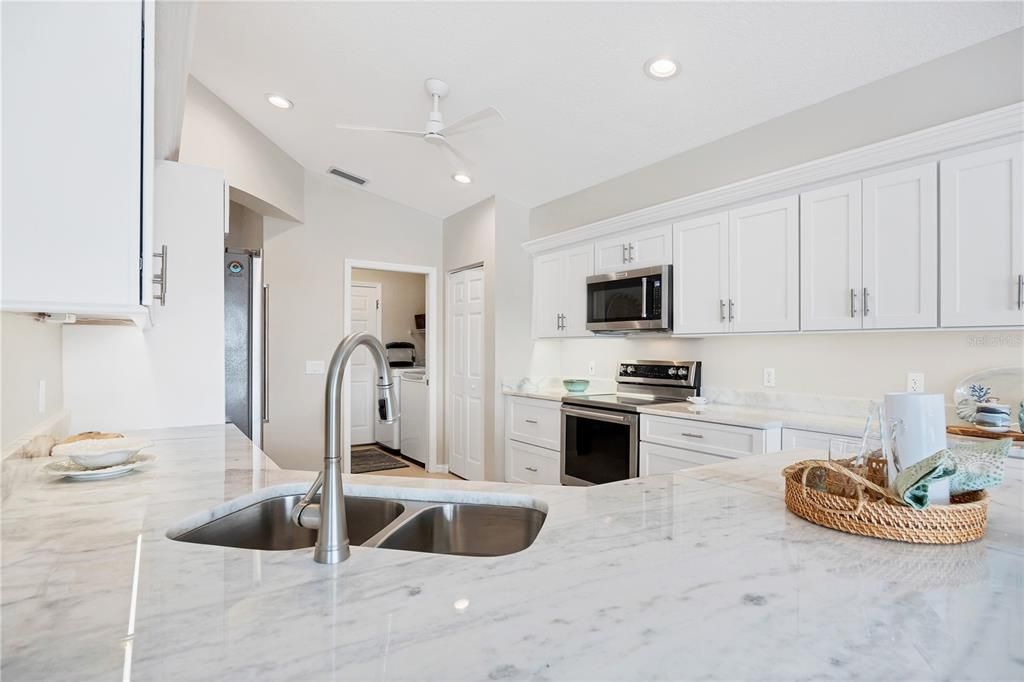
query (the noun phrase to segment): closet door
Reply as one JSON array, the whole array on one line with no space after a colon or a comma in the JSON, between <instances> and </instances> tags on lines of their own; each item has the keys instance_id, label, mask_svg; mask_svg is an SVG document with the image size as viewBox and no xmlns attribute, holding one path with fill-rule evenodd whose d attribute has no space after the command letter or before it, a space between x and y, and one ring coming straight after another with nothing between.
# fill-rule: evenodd
<instances>
[{"instance_id":1,"label":"closet door","mask_svg":"<svg viewBox=\"0 0 1024 682\"><path fill-rule=\"evenodd\" d=\"M1022 217L1022 144L1016 143L943 160L940 164L941 202L941 322L942 327L1024 325L1024 221Z\"/></svg>"},{"instance_id":2,"label":"closet door","mask_svg":"<svg viewBox=\"0 0 1024 682\"><path fill-rule=\"evenodd\" d=\"M805 193L800 196L800 262L801 330L831 330L860 329L862 323L860 299L862 286L861 257L861 182L856 181Z\"/></svg>"},{"instance_id":3,"label":"closet door","mask_svg":"<svg viewBox=\"0 0 1024 682\"><path fill-rule=\"evenodd\" d=\"M702 334L723 333L729 330L728 310L729 288L729 219L727 211L678 223L674 226L673 291L673 332L681 334Z\"/></svg>"},{"instance_id":4,"label":"closet door","mask_svg":"<svg viewBox=\"0 0 1024 682\"><path fill-rule=\"evenodd\" d=\"M732 332L745 332L797 331L799 327L799 232L798 197L794 195L731 211L729 241L730 263L730 299L733 305Z\"/></svg>"},{"instance_id":5,"label":"closet door","mask_svg":"<svg viewBox=\"0 0 1024 682\"><path fill-rule=\"evenodd\" d=\"M862 300L864 328L921 328L938 326L938 271L937 174L936 164L930 163L869 178L863 181L863 280Z\"/></svg>"}]
</instances>

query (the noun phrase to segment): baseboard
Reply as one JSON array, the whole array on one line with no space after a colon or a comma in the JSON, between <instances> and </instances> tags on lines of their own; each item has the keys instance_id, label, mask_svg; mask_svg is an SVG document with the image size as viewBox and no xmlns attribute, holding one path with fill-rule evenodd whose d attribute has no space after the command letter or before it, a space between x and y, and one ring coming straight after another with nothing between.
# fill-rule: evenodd
<instances>
[{"instance_id":1,"label":"baseboard","mask_svg":"<svg viewBox=\"0 0 1024 682\"><path fill-rule=\"evenodd\" d=\"M60 439L66 436L69 424L70 413L65 410L60 410L39 422L5 446L0 454L0 459L5 459L11 455L21 456L34 439L40 436L50 436Z\"/></svg>"},{"instance_id":2,"label":"baseboard","mask_svg":"<svg viewBox=\"0 0 1024 682\"><path fill-rule=\"evenodd\" d=\"M447 465L439 465L432 465L426 468L430 473L434 473L445 474L450 473Z\"/></svg>"}]
</instances>

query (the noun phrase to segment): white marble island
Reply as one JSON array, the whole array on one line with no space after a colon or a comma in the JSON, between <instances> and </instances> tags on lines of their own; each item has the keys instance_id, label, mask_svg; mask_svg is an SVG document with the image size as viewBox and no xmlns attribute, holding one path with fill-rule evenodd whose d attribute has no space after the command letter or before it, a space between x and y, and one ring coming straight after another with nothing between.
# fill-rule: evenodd
<instances>
[{"instance_id":1,"label":"white marble island","mask_svg":"<svg viewBox=\"0 0 1024 682\"><path fill-rule=\"evenodd\" d=\"M1012 481L994 494L986 540L956 547L920 547L850 536L813 526L789 514L783 506L781 468L799 453L752 457L735 462L587 489L404 479L407 487L511 492L531 496L549 509L546 523L531 548L502 558L472 558L353 547L351 560L331 567L313 563L311 550L264 552L174 542L164 533L187 517L266 486L312 480L311 472L280 471L232 427L203 427L152 433L157 459L146 471L115 480L80 483L56 482L42 473L38 459L3 462L2 671L5 680L68 679L327 679L518 680L810 678L1020 679L1024 674L1024 493L1021 461L1009 464ZM367 482L396 486L396 478L352 476L353 493Z\"/></svg>"}]
</instances>

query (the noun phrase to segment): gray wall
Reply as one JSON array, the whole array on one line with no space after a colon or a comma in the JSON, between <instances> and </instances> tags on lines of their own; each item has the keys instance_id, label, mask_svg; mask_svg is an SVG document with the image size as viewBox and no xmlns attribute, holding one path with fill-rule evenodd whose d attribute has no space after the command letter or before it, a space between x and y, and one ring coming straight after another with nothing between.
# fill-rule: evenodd
<instances>
[{"instance_id":1,"label":"gray wall","mask_svg":"<svg viewBox=\"0 0 1024 682\"><path fill-rule=\"evenodd\" d=\"M536 238L806 162L1024 100L1024 29L1019 29L799 110L534 208L531 212L530 237Z\"/></svg>"}]
</instances>

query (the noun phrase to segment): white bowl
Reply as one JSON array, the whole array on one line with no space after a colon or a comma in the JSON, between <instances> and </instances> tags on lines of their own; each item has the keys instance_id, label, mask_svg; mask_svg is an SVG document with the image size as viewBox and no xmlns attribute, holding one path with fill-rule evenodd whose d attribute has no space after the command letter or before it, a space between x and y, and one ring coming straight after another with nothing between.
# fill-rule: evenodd
<instances>
[{"instance_id":1,"label":"white bowl","mask_svg":"<svg viewBox=\"0 0 1024 682\"><path fill-rule=\"evenodd\" d=\"M127 461L141 450L152 445L151 441L135 438L112 438L84 440L58 445L54 447L51 454L55 456L65 456L69 458L75 463L88 469L98 469L120 465Z\"/></svg>"}]
</instances>

